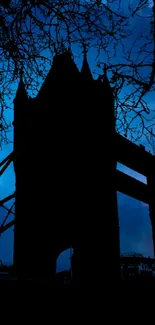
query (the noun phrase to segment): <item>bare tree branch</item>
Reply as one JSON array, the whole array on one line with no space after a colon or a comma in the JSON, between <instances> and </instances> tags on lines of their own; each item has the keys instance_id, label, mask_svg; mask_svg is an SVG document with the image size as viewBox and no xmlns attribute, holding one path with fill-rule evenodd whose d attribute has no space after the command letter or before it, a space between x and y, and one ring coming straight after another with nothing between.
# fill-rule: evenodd
<instances>
[{"instance_id":1,"label":"bare tree branch","mask_svg":"<svg viewBox=\"0 0 155 325\"><path fill-rule=\"evenodd\" d=\"M8 133L11 127L6 120L5 115L6 110L9 109L8 99L12 102L14 94L14 83L18 83L19 73L22 67L26 87L29 93L35 95L46 76L51 64L51 60L54 54L61 51L61 39L64 38L64 44L70 47L76 44L81 48L83 43L89 44L90 51L92 48L96 50L96 62L101 69L106 62L109 75L112 75L111 81L114 85L115 103L115 110L117 113L117 131L137 141L141 136L145 136L147 139L150 132L154 135L153 126L153 113L150 109L146 97L149 92L153 92L155 89L154 79L155 75L155 0L153 0L154 6L150 9L148 0L127 1L117 0L109 0L105 1L95 0L33 0L29 1L14 0L10 1L0 1L0 52L1 56L0 71L0 101L1 105L0 112L1 143L8 140ZM94 73L99 75L99 70L95 69ZM149 113L150 119L146 118ZM100 59L103 55L104 61ZM134 127L137 122L138 126Z\"/></svg>"}]
</instances>

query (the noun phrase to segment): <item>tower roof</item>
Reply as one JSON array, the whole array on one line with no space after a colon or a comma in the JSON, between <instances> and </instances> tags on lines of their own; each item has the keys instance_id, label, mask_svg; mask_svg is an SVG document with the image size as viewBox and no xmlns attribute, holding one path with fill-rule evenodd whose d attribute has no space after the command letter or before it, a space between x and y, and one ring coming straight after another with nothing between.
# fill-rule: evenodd
<instances>
[{"instance_id":1,"label":"tower roof","mask_svg":"<svg viewBox=\"0 0 155 325\"><path fill-rule=\"evenodd\" d=\"M56 55L53 60L53 64L51 69L49 73L50 75L51 73L54 78L56 75L62 78L65 77L65 78L68 76L72 77L72 78L77 76L78 74L79 76L79 71L72 57L72 54L70 50L65 50L63 53L59 54Z\"/></svg>"},{"instance_id":2,"label":"tower roof","mask_svg":"<svg viewBox=\"0 0 155 325\"><path fill-rule=\"evenodd\" d=\"M80 75L80 73L72 57L72 54L70 50L65 50L64 52L60 54L56 54L54 58L53 59L53 63L51 68L42 86L38 95L42 93L46 89L50 89L55 82L60 81L71 81L79 79Z\"/></svg>"}]
</instances>

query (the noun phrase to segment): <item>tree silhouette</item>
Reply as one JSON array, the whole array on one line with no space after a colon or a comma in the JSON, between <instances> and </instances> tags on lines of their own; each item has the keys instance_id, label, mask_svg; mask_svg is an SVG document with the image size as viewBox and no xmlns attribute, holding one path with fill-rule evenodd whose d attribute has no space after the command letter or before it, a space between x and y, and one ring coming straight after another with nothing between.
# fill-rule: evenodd
<instances>
[{"instance_id":1,"label":"tree silhouette","mask_svg":"<svg viewBox=\"0 0 155 325\"><path fill-rule=\"evenodd\" d=\"M83 43L87 44L90 49L94 47L97 51L96 61L101 69L106 60L108 74L112 74L111 82L114 84L115 106L117 114L117 130L127 136L137 141L143 135L148 138L149 133L154 136L153 126L154 128L154 110L150 110L146 97L149 91L154 91L155 59L155 0L152 1L152 8L149 7L150 1L148 0L126 1L126 10L123 0L106 0L108 1L94 0L87 1L81 0L38 0L24 1L18 0L4 1L0 0L0 51L1 55L0 72L0 99L1 103L0 116L1 143L7 140L7 133L11 125L8 125L5 118L5 110L9 108L8 99L13 100L15 90L13 86L14 82L18 81L19 75L22 67L24 82L27 90L33 93L39 89L40 83L44 80L51 65L51 60L55 53L61 51L62 36L64 40L64 46L70 47L76 43L83 50ZM147 28L138 32L138 26L146 24ZM104 53L104 61L103 63L100 56ZM138 24L134 29L134 23L138 20ZM147 15L143 17L147 9ZM93 71L97 75L99 72ZM115 58L117 54L117 62Z\"/></svg>"}]
</instances>

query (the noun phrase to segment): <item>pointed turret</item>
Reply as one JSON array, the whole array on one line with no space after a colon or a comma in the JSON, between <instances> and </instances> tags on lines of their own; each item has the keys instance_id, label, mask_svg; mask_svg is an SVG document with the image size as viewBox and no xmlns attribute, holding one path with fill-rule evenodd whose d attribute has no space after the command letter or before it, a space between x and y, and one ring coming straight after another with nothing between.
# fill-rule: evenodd
<instances>
[{"instance_id":1,"label":"pointed turret","mask_svg":"<svg viewBox=\"0 0 155 325\"><path fill-rule=\"evenodd\" d=\"M104 67L103 71L104 71L103 75L103 79L102 83L104 88L106 89L104 90L111 90L112 89L110 85L109 80L107 76L107 67L105 63Z\"/></svg>"},{"instance_id":2,"label":"pointed turret","mask_svg":"<svg viewBox=\"0 0 155 325\"><path fill-rule=\"evenodd\" d=\"M13 102L14 102L14 104L17 102L22 102L24 103L26 99L27 101L28 97L25 87L22 77L22 72L20 75L20 80L16 94L16 95Z\"/></svg>"},{"instance_id":3,"label":"pointed turret","mask_svg":"<svg viewBox=\"0 0 155 325\"><path fill-rule=\"evenodd\" d=\"M83 50L84 56L82 67L81 72L82 77L83 77L87 80L93 80L93 77L88 63L87 58L87 52L85 46L84 48L84 52Z\"/></svg>"},{"instance_id":4,"label":"pointed turret","mask_svg":"<svg viewBox=\"0 0 155 325\"><path fill-rule=\"evenodd\" d=\"M102 82L105 92L107 92L107 91L111 93L112 94L113 93L113 89L110 85L107 75L107 67L105 63L104 68L103 81Z\"/></svg>"}]
</instances>

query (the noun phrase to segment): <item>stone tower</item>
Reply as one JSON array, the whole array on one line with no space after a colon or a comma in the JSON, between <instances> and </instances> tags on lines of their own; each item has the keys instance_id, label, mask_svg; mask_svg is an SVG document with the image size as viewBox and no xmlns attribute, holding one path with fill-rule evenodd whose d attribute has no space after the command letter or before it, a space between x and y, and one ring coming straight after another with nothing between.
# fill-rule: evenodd
<instances>
[{"instance_id":1,"label":"stone tower","mask_svg":"<svg viewBox=\"0 0 155 325\"><path fill-rule=\"evenodd\" d=\"M113 92L110 86L106 73L102 79L94 80L89 67L85 52L81 73L74 63L72 55L68 49L54 57L52 66L36 98L28 98L21 78L14 102L14 140L16 183L16 212L14 250L14 262L17 274L21 275L54 277L56 265L56 259L60 252L71 246L75 249L75 260L77 255L76 271L73 270L74 283L87 284L102 284L107 279L119 279L119 234L115 180L115 171L116 165L114 147L114 139L115 125Z\"/></svg>"}]
</instances>

